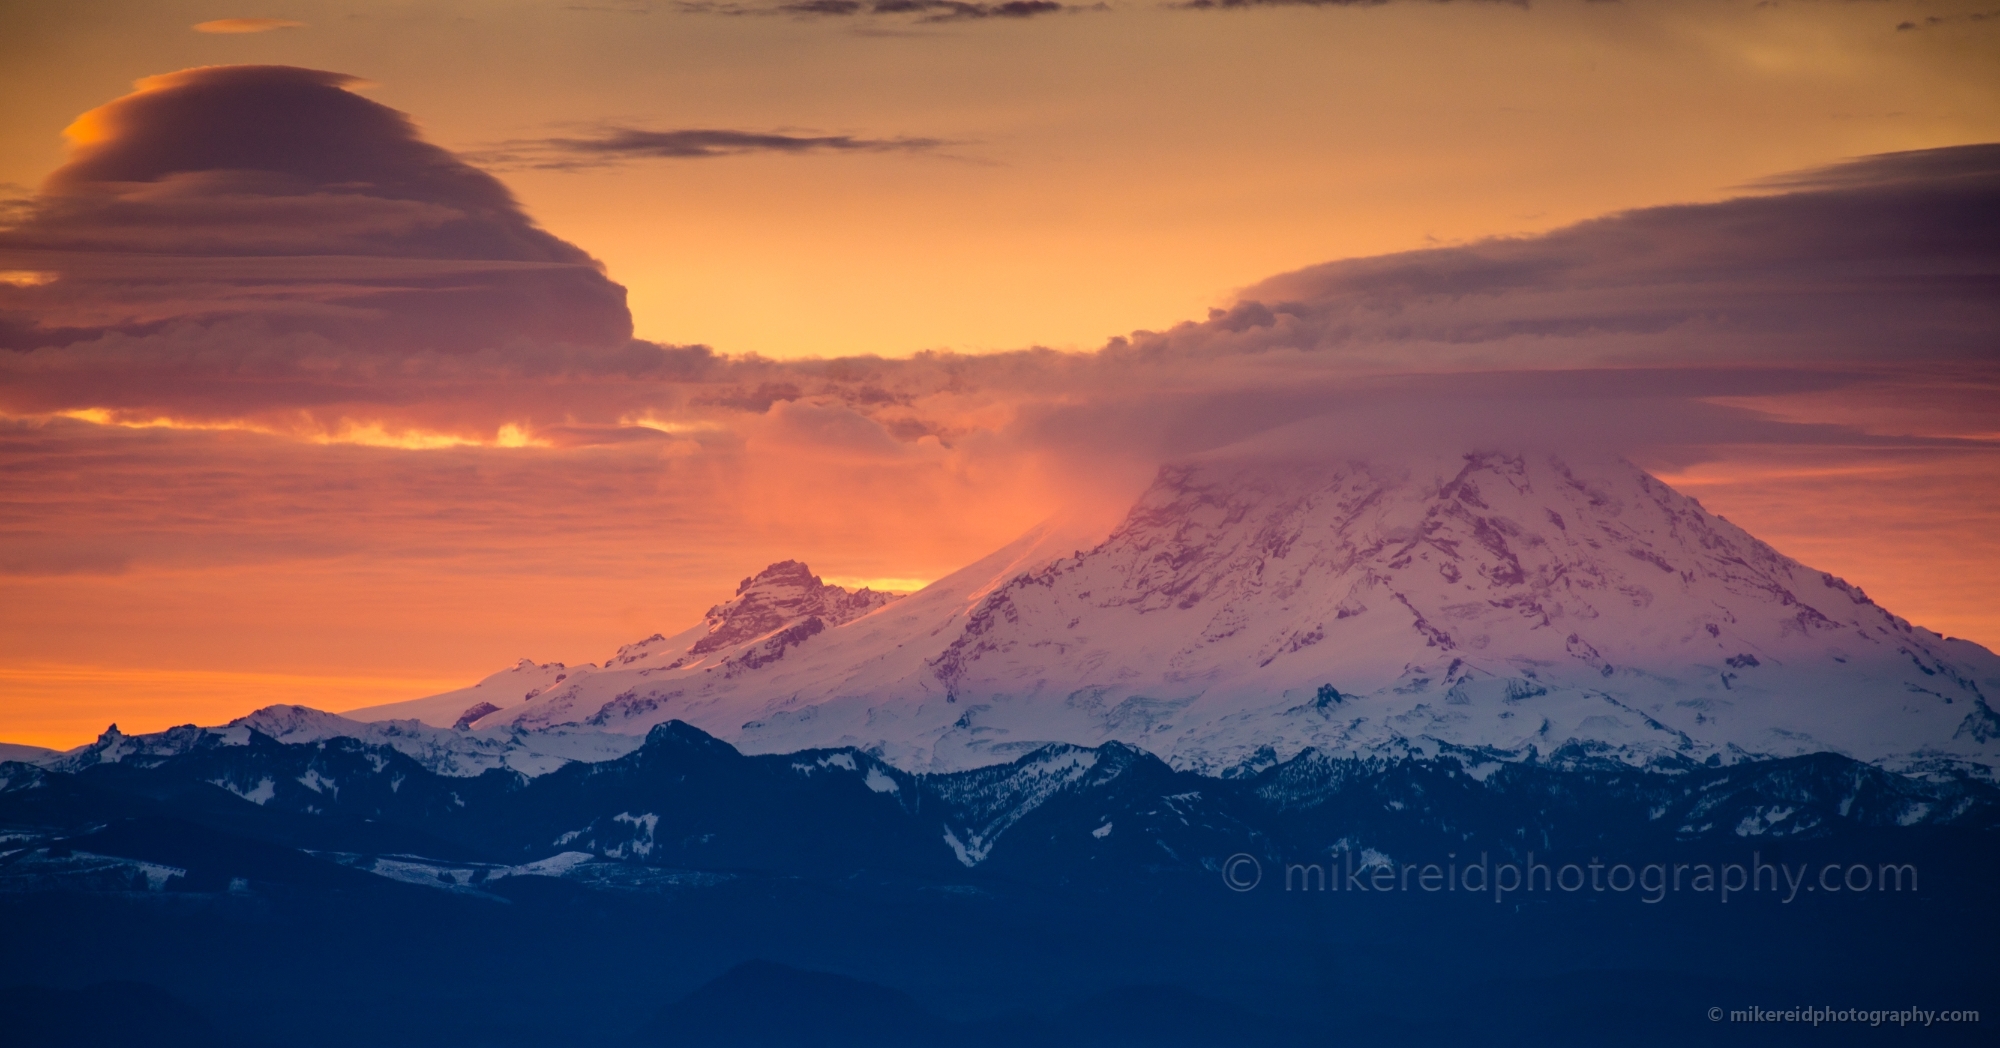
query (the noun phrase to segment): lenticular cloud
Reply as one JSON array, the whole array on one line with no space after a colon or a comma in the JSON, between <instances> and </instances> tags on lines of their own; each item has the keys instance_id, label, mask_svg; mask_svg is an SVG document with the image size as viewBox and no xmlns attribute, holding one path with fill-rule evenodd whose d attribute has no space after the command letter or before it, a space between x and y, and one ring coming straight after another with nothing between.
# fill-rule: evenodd
<instances>
[{"instance_id":1,"label":"lenticular cloud","mask_svg":"<svg viewBox=\"0 0 2000 1048\"><path fill-rule=\"evenodd\" d=\"M0 287L0 345L12 350L86 349L109 335L136 336L252 318L270 354L462 354L519 345L617 346L631 338L623 291L587 253L535 226L500 181L422 139L408 116L354 94L358 80L342 74L281 66L201 67L139 81L136 91L83 115L69 129L72 158L48 177L22 222L0 233L0 268L31 276Z\"/></svg>"},{"instance_id":2,"label":"lenticular cloud","mask_svg":"<svg viewBox=\"0 0 2000 1048\"><path fill-rule=\"evenodd\" d=\"M700 431L711 448L758 447L812 419L829 453L867 445L874 459L1021 456L1153 464L1311 417L1342 416L1364 437L1419 427L1461 445L1493 429L1554 428L1547 442L1626 446L1735 440L1816 442L1830 436L1715 402L1715 398L1817 395L1925 381L1932 368L1985 375L1996 308L1988 262L2000 248L1992 223L1964 222L2000 200L2000 146L1971 146L1876 157L1773 181L1734 201L1625 212L1542 235L1320 265L1259 282L1204 320L1115 339L1099 350L778 362L634 340L622 290L586 252L537 227L497 179L422 138L409 117L361 97L345 74L276 66L205 67L152 78L72 125L73 153L0 241L0 375L0 413L94 412L322 435L345 428L492 436L504 427L534 445L618 444Z\"/></svg>"}]
</instances>

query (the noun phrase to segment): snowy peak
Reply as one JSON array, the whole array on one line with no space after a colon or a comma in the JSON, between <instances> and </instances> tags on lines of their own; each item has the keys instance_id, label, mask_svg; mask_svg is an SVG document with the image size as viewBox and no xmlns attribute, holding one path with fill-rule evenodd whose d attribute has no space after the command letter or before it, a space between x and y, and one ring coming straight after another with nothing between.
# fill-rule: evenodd
<instances>
[{"instance_id":1,"label":"snowy peak","mask_svg":"<svg viewBox=\"0 0 2000 1048\"><path fill-rule=\"evenodd\" d=\"M643 664L654 668L677 669L710 660L710 656L736 656L734 662L754 668L795 644L824 630L842 625L896 601L899 596L863 588L852 591L822 582L804 563L789 560L776 563L741 581L732 600L710 607L691 644L686 633L670 638L660 634L623 647L606 664L607 668L625 668ZM759 641L767 642L758 650L735 651Z\"/></svg>"},{"instance_id":2,"label":"snowy peak","mask_svg":"<svg viewBox=\"0 0 2000 1048\"><path fill-rule=\"evenodd\" d=\"M112 764L130 761L141 764L149 764L202 746L220 744L215 737L228 729L204 729L191 724L177 726L158 733L126 735L113 723L94 741L79 747L43 758L38 763L53 770L71 773L99 764Z\"/></svg>"},{"instance_id":3,"label":"snowy peak","mask_svg":"<svg viewBox=\"0 0 2000 1048\"><path fill-rule=\"evenodd\" d=\"M285 744L313 744L335 739L351 739L401 752L436 774L458 777L476 776L490 769L507 769L533 778L575 761L594 762L617 758L637 748L643 741L635 736L573 731L472 733L432 727L413 719L364 722L298 705L276 705L260 709L219 727L178 726L159 733L127 736L112 725L95 742L39 761L46 768L73 773L95 765L125 763L149 768L167 759L198 750L251 745L257 737Z\"/></svg>"},{"instance_id":4,"label":"snowy peak","mask_svg":"<svg viewBox=\"0 0 2000 1048\"><path fill-rule=\"evenodd\" d=\"M26 744L0 743L0 764L15 762L27 764L38 764L56 757L61 751L50 748Z\"/></svg>"},{"instance_id":5,"label":"snowy peak","mask_svg":"<svg viewBox=\"0 0 2000 1048\"><path fill-rule=\"evenodd\" d=\"M1906 769L2000 764L2000 720L1985 692L2000 691L2000 659L1979 646L1912 627L1842 580L1800 565L1623 460L1488 451L1455 456L1410 452L1359 459L1218 456L1167 466L1115 529L1083 534L1045 527L907 598L827 586L798 561L771 565L681 634L653 637L470 722L473 734L551 729L639 734L676 718L753 753L850 746L909 771L944 771L1008 763L1052 744L1133 746L1184 770L1245 774L1313 749L1333 757L1433 757L1458 749L1502 760L1548 760L1561 753L1661 767L1832 752ZM465 690L429 724L449 725L482 697Z\"/></svg>"},{"instance_id":6,"label":"snowy peak","mask_svg":"<svg viewBox=\"0 0 2000 1048\"><path fill-rule=\"evenodd\" d=\"M492 713L524 704L568 680L596 670L596 665L587 663L573 668L560 662L538 663L523 657L513 666L487 676L471 686L417 699L343 711L342 716L361 721L412 719L434 727L465 729Z\"/></svg>"},{"instance_id":7,"label":"snowy peak","mask_svg":"<svg viewBox=\"0 0 2000 1048\"><path fill-rule=\"evenodd\" d=\"M708 633L689 648L689 655L701 655L740 645L816 618L825 627L839 626L895 601L896 596L863 588L854 592L824 583L801 562L788 560L774 564L739 584L734 599L711 608L704 617Z\"/></svg>"},{"instance_id":8,"label":"snowy peak","mask_svg":"<svg viewBox=\"0 0 2000 1048\"><path fill-rule=\"evenodd\" d=\"M1546 753L1570 741L1603 745L1630 758L1811 752L1973 754L1990 717L1981 684L2000 687L2000 665L1983 649L1920 630L1874 605L1858 588L1791 560L1625 462L1591 462L1580 468L1553 456L1474 454L1455 459L1329 463L1218 461L1168 467L1103 546L1009 582L979 607L930 667L953 701L997 709L1005 698L1067 691L1046 715L1087 704L1108 733L1202 767L1249 758L1259 746L1291 738L1343 752L1418 740Z\"/></svg>"},{"instance_id":9,"label":"snowy peak","mask_svg":"<svg viewBox=\"0 0 2000 1048\"><path fill-rule=\"evenodd\" d=\"M1217 644L1245 647L1255 667L1310 659L1301 653L1351 630L1342 623L1370 616L1395 620L1438 655L1489 651L1497 635L1532 639L1532 650L1495 652L1508 658L1561 655L1608 677L1617 671L1602 652L1677 643L1752 662L1753 653L1723 649L1848 628L1911 629L1873 606L1859 590L1829 576L1810 572L1629 465L1606 465L1585 481L1560 460L1533 463L1520 456L1469 455L1455 472L1427 478L1411 468L1361 464L1310 469L1288 464L1169 467L1104 547L1073 563L1058 563L991 602L987 617L1039 588L1099 611L1116 610L1195 630L1171 658L1204 657Z\"/></svg>"}]
</instances>

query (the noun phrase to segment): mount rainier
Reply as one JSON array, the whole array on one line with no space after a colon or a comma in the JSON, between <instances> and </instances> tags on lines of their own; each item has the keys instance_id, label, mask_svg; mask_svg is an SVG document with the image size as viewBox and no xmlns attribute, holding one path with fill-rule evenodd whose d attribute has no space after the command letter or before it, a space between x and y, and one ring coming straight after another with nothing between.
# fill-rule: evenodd
<instances>
[{"instance_id":1,"label":"mount rainier","mask_svg":"<svg viewBox=\"0 0 2000 1048\"><path fill-rule=\"evenodd\" d=\"M346 713L364 722L408 718L482 738L643 734L655 725L681 719L754 754L853 746L909 771L948 771L1008 761L1050 743L1136 745L1183 769L1218 775L1258 771L1309 749L1331 756L1429 756L1448 746L1505 761L1584 753L1636 764L1712 764L1830 751L1905 771L1989 770L2000 724L1983 691L2000 687L2000 659L1982 647L1910 625L1842 580L1799 564L1623 460L1491 453L1328 462L1233 453L1167 466L1110 535L1092 543L1048 524L919 592L903 597L825 585L800 562L772 564L691 629L630 644L599 666L522 663L458 692Z\"/></svg>"},{"instance_id":2,"label":"mount rainier","mask_svg":"<svg viewBox=\"0 0 2000 1048\"><path fill-rule=\"evenodd\" d=\"M1178 1040L1207 993L1301 1025L1263 1042L1602 1044L1601 1030L1545 1036L1541 1014L1646 1016L1662 1045L1704 1042L1716 1000L1989 1001L2000 790L1993 780L2000 659L1908 624L1840 580L1797 564L1627 463L1570 456L1477 454L1327 463L1231 454L1170 465L1108 535L1045 526L920 592L901 597L828 585L792 560L759 571L689 630L630 643L602 664L521 663L462 690L342 715L277 704L218 728L188 726L0 763L0 920L25 948L5 952L14 981L130 979L136 957L239 1018L241 994L319 994L312 1024L257 1043L343 1045L558 1044L587 1039L652 1044L1237 1045L1252 1026L1234 1012ZM799 1002L782 980L731 996L716 1030L775 1000L805 1020L798 1037L689 1035L701 1005L756 959L920 989L939 986L1030 1026L928 1026L899 1041L848 1004ZM531 972L533 987L497 1013L463 1006L491 992L496 972ZM1069 1012L1080 986L1108 994L1097 1020ZM1554 880L1509 887L1498 870L1538 867Z\"/></svg>"}]
</instances>

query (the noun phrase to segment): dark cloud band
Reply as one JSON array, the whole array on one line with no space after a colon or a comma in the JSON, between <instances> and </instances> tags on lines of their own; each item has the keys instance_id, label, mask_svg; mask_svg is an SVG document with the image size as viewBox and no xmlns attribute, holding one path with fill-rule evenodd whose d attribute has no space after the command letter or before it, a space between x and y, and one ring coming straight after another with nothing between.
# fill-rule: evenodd
<instances>
[{"instance_id":1,"label":"dark cloud band","mask_svg":"<svg viewBox=\"0 0 2000 1048\"><path fill-rule=\"evenodd\" d=\"M1386 5L1394 0L1186 0L1168 6L1189 10L1235 10L1271 7L1374 7ZM1464 3L1511 6L1526 9L1529 5L1528 0L1429 0L1433 3Z\"/></svg>"},{"instance_id":2,"label":"dark cloud band","mask_svg":"<svg viewBox=\"0 0 2000 1048\"><path fill-rule=\"evenodd\" d=\"M1724 203L1633 210L1537 236L1330 263L1267 279L1205 319L1115 339L1094 354L1045 351L781 362L633 341L621 291L586 253L535 228L496 179L420 139L406 117L356 96L336 73L252 67L191 71L149 83L85 119L75 154L1 238L0 328L0 413L155 419L329 437L360 426L393 433L491 434L508 425L549 446L646 444L712 448L759 440L792 447L839 439L856 460L906 446L937 454L1148 460L1195 452L1322 416L1344 418L1339 438L1466 441L1526 435L1604 445L1856 439L1852 429L1793 426L1716 398L1844 395L1855 388L1903 390L1951 373L1962 415L1992 409L2000 312L2000 229L1980 217L2000 213L2000 145L1883 155L1769 182ZM701 129L664 131L612 128L538 143L573 163L732 154L934 150L936 140Z\"/></svg>"},{"instance_id":3,"label":"dark cloud band","mask_svg":"<svg viewBox=\"0 0 2000 1048\"><path fill-rule=\"evenodd\" d=\"M645 130L611 126L594 134L511 141L493 150L472 154L470 158L500 168L521 166L548 169L580 169L648 159L701 159L759 153L776 154L930 152L950 144L942 139L922 137L870 138L847 135L812 135L720 129Z\"/></svg>"},{"instance_id":4,"label":"dark cloud band","mask_svg":"<svg viewBox=\"0 0 2000 1048\"><path fill-rule=\"evenodd\" d=\"M1960 24L1973 24L1991 21L2000 21L2000 9L1990 11L1972 12L1939 16L1928 16L1920 20L1908 20L1898 23L1895 28L1900 32L1905 32L1934 29Z\"/></svg>"},{"instance_id":5,"label":"dark cloud band","mask_svg":"<svg viewBox=\"0 0 2000 1048\"><path fill-rule=\"evenodd\" d=\"M1073 10L1077 8L1048 0L1007 0L997 3L962 2L958 0L874 0L864 3L859 0L800 0L800 2L781 5L778 9L796 14L842 16L863 14L915 16L921 22L940 22L1004 18L1021 19Z\"/></svg>"},{"instance_id":6,"label":"dark cloud band","mask_svg":"<svg viewBox=\"0 0 2000 1048\"><path fill-rule=\"evenodd\" d=\"M750 5L724 0L688 0L677 5L681 13L738 16L790 15L795 17L840 19L858 17L884 18L923 24L993 20L1020 20L1055 14L1109 11L1107 3L1066 4L1051 0L1002 0L990 3L977 0L800 0L772 5Z\"/></svg>"}]
</instances>

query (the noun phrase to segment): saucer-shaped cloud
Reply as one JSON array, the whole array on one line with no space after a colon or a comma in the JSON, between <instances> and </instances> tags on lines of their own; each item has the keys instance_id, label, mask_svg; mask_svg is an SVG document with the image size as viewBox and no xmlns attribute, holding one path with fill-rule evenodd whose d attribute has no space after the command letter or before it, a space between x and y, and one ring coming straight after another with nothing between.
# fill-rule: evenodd
<instances>
[{"instance_id":1,"label":"saucer-shaped cloud","mask_svg":"<svg viewBox=\"0 0 2000 1048\"><path fill-rule=\"evenodd\" d=\"M0 270L34 276L0 284L0 349L104 349L106 337L218 328L207 344L212 366L242 356L231 342L248 337L261 346L263 366L282 369L283 345L311 345L319 357L454 355L524 346L621 347L632 333L623 292L588 254L535 226L500 182L423 139L407 116L353 93L357 81L341 74L281 66L230 66L192 69L140 81L135 92L83 115L65 132L73 144L70 161L49 176L21 222L0 231Z\"/></svg>"},{"instance_id":2,"label":"saucer-shaped cloud","mask_svg":"<svg viewBox=\"0 0 2000 1048\"><path fill-rule=\"evenodd\" d=\"M2000 147L1990 145L1885 155L1772 181L1727 202L1629 211L1539 235L1330 263L1266 279L1205 319L1112 340L1100 350L777 361L634 341L621 290L586 253L536 227L497 179L422 139L406 116L360 97L346 75L283 67L214 67L160 76L75 122L71 161L51 175L21 221L0 232L0 414L199 429L249 429L312 441L404 447L617 448L742 480L745 455L803 483L894 468L953 478L1059 474L1107 491L1157 464L1312 420L1320 444L1544 442L1622 451L1718 444L1821 444L1862 440L1847 420L1891 404L1924 424L1897 432L1951 440L1990 432L2000 308L1991 277L2000 239ZM737 138L689 142L670 136L618 143L659 149L751 147ZM853 475L835 487L858 492L874 481Z\"/></svg>"},{"instance_id":3,"label":"saucer-shaped cloud","mask_svg":"<svg viewBox=\"0 0 2000 1048\"><path fill-rule=\"evenodd\" d=\"M1242 292L1232 309L1133 344L1150 356L1208 357L1294 351L1340 360L1343 370L1425 372L1549 368L1774 364L1811 367L1901 365L1917 360L1989 361L2000 312L1990 274L2000 251L2000 226L1988 218L2000 204L2000 143L1878 155L1759 183L1760 192L1717 203L1658 207L1615 214L1532 237L1496 238L1467 245L1327 263L1269 279Z\"/></svg>"},{"instance_id":4,"label":"saucer-shaped cloud","mask_svg":"<svg viewBox=\"0 0 2000 1048\"><path fill-rule=\"evenodd\" d=\"M1884 550L1880 577L1917 577L1990 540L1996 456L2000 146L1976 146L1875 157L1756 186L1732 201L1626 212L1547 233L1324 264L1262 281L1204 319L1112 340L1099 350L779 361L634 341L620 290L585 253L535 227L498 181L421 139L405 116L361 98L335 73L243 66L173 73L77 121L73 156L0 239L0 508L0 576L57 579L18 603L60 605L82 578L163 579L102 589L102 610L180 593L189 568L289 563L324 595L364 585L325 564L395 563L351 599L417 631L434 595L477 583L465 629L489 630L494 609L534 608L538 621L594 621L673 580L675 607L701 609L745 571L787 556L853 575L935 577L1006 541L1060 505L1121 513L1160 461L1242 444L1285 455L1366 456L1378 449L1576 446L1678 468L1760 512L1776 538L1841 527L1837 551ZM1991 567L1950 589L1954 621L1991 624ZM612 140L615 152L787 147L786 143L665 138Z\"/></svg>"}]
</instances>

